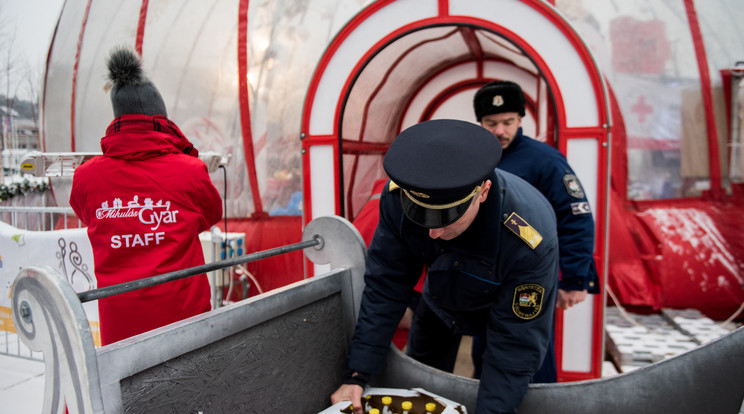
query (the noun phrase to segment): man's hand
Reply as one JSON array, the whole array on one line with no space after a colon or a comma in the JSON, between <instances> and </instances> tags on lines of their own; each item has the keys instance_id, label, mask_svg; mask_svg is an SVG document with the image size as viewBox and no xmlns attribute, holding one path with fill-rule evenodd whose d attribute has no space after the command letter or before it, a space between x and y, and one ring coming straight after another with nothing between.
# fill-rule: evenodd
<instances>
[{"instance_id":1,"label":"man's hand","mask_svg":"<svg viewBox=\"0 0 744 414\"><path fill-rule=\"evenodd\" d=\"M351 401L354 414L363 414L363 408L361 402L361 398L363 390L362 386L351 384L342 384L331 396L332 405L342 401Z\"/></svg>"},{"instance_id":2,"label":"man's hand","mask_svg":"<svg viewBox=\"0 0 744 414\"><path fill-rule=\"evenodd\" d=\"M559 288L558 297L556 303L556 308L564 309L565 310L585 300L587 296L587 290L579 291L567 291Z\"/></svg>"}]
</instances>

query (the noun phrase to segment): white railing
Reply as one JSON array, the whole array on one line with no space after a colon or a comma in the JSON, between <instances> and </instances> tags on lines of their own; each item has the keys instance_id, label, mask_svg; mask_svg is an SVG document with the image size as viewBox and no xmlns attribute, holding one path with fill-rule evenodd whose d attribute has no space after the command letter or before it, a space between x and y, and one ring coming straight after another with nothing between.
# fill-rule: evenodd
<instances>
[{"instance_id":1,"label":"white railing","mask_svg":"<svg viewBox=\"0 0 744 414\"><path fill-rule=\"evenodd\" d=\"M10 206L0 206L0 221L22 230L33 231L45 231L85 227L75 215L74 211L69 207L32 207Z\"/></svg>"},{"instance_id":2,"label":"white railing","mask_svg":"<svg viewBox=\"0 0 744 414\"><path fill-rule=\"evenodd\" d=\"M84 232L85 225L80 221L70 207L35 207L6 205L0 207L0 221L12 227L10 231L5 230L2 237L13 238L14 242L4 241L5 249L0 249L0 280L3 286L9 288L19 269L12 257L14 253L8 250L8 246L36 244L41 240L46 240L44 247L36 247L36 251L43 250L43 257L34 257L38 262L28 263L27 259L24 264L45 264L59 266L59 270L72 284L76 275L83 275L88 282L88 286L77 284L75 289L88 290L95 287L92 259L88 257L87 267L81 259L80 253L90 257L90 248L86 248L87 237L79 235L61 234L49 246L48 237L54 231L59 231L79 229ZM233 266L208 272L212 296L212 309L230 304L231 292L235 289L241 289L241 298L247 298L249 289L262 290L254 276L243 266ZM242 243L245 238L245 233L224 233L214 226L211 231L201 234L200 238L205 260L210 263L243 255ZM41 354L32 352L19 341L7 307L0 301L0 355L4 355L34 359L41 359ZM22 200L18 197L11 202L44 202L44 200ZM227 295L223 297L225 287L229 288ZM83 264L82 268L75 267L76 263ZM49 262L49 257L57 257L52 259L54 263ZM78 283L85 280L78 278Z\"/></svg>"},{"instance_id":3,"label":"white railing","mask_svg":"<svg viewBox=\"0 0 744 414\"><path fill-rule=\"evenodd\" d=\"M83 227L83 225L75 215L72 209L68 207L35 207L13 206L0 206L0 221L22 230L33 231L47 231ZM5 330L0 332L0 354L34 360L43 360L43 355L38 352L33 352L22 343L15 332Z\"/></svg>"}]
</instances>

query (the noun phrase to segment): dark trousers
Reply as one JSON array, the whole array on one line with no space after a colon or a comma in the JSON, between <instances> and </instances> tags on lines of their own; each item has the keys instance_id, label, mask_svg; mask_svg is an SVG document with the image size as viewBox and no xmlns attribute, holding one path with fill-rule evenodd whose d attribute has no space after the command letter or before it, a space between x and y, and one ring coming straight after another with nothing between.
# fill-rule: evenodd
<instances>
[{"instance_id":1,"label":"dark trousers","mask_svg":"<svg viewBox=\"0 0 744 414\"><path fill-rule=\"evenodd\" d=\"M531 383L555 383L557 380L557 370L555 354L553 331L551 331L551 336L548 348L545 357L541 366L531 379ZM471 354L474 367L474 378L479 379L482 372L482 356L485 351L486 345L486 339L484 335L477 335L473 337L472 344Z\"/></svg>"},{"instance_id":2,"label":"dark trousers","mask_svg":"<svg viewBox=\"0 0 744 414\"><path fill-rule=\"evenodd\" d=\"M424 300L419 300L414 311L412 324L408 339L407 354L418 361L432 367L448 372L453 372L462 336L452 333L451 329L427 306ZM553 332L551 330L551 336L544 360L541 366L532 378L531 383L553 383L557 381L557 371L555 355ZM474 378L479 379L482 371L482 357L486 347L486 335L473 335L471 354L474 367Z\"/></svg>"},{"instance_id":3,"label":"dark trousers","mask_svg":"<svg viewBox=\"0 0 744 414\"><path fill-rule=\"evenodd\" d=\"M461 335L453 334L451 330L426 304L424 300L420 300L415 308L407 348L407 354L418 361L432 367L449 372L454 370L461 339Z\"/></svg>"}]
</instances>

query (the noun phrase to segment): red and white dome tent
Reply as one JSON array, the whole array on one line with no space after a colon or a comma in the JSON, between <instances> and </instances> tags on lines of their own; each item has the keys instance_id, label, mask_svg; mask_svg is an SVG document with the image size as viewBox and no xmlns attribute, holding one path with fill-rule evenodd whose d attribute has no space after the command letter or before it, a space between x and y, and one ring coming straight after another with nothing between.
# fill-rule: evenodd
<instances>
[{"instance_id":1,"label":"red and white dome tent","mask_svg":"<svg viewBox=\"0 0 744 414\"><path fill-rule=\"evenodd\" d=\"M114 45L129 44L141 51L146 72L163 94L170 116L200 150L232 155L225 175L216 173L212 180L226 193L228 230L247 233L246 252L297 242L304 223L322 215L337 214L353 220L370 196L374 182L385 177L380 163L386 147L400 130L420 120L448 117L474 121L470 100L477 87L494 78L519 81L529 98L525 133L542 139L566 154L590 196L597 232L595 256L605 289L622 304L649 307L696 308L719 320L733 315L744 300L744 244L741 240L744 167L737 89L742 73L733 66L744 57L743 10L735 0L592 1L472 0L318 0L261 2L246 0L218 0L207 3L158 0L112 3L95 0L66 0L49 52L42 105L43 149L50 152L99 152L99 140L112 117L107 93L103 90L106 54ZM604 295L595 296L560 316L562 328L556 339L561 381L594 378L601 373ZM299 254L250 264L250 269L266 290L282 286L312 273Z\"/></svg>"},{"instance_id":2,"label":"red and white dome tent","mask_svg":"<svg viewBox=\"0 0 744 414\"><path fill-rule=\"evenodd\" d=\"M306 220L328 214L344 214L353 218L366 200L374 180L383 177L381 162L385 147L405 127L424 120L443 117L475 121L472 109L472 96L479 87L495 78L517 81L525 89L529 104L527 135L543 137L564 152L584 184L595 212L598 234L606 235L609 131L608 100L599 70L581 39L565 20L546 3L449 1L413 2L383 1L375 3L356 16L336 37L321 61L310 87L302 127L305 162ZM562 380L593 378L600 375L603 356L602 316L605 302L598 296L557 317L562 328L555 336ZM596 258L598 267L604 269L606 262L606 238L599 236L597 240ZM334 165L335 169L316 173L315 164ZM334 193L342 196L330 198L327 194L329 185L336 185Z\"/></svg>"}]
</instances>

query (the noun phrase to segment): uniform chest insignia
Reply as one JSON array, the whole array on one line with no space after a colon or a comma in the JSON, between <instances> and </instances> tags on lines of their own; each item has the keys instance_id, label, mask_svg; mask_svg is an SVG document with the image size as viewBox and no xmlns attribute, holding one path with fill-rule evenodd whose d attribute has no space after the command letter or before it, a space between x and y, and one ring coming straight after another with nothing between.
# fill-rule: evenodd
<instances>
[{"instance_id":1,"label":"uniform chest insignia","mask_svg":"<svg viewBox=\"0 0 744 414\"><path fill-rule=\"evenodd\" d=\"M566 188L568 193L571 197L580 199L585 197L583 189L578 179L575 175L571 174L566 174L563 178L563 182Z\"/></svg>"},{"instance_id":2,"label":"uniform chest insignia","mask_svg":"<svg viewBox=\"0 0 744 414\"><path fill-rule=\"evenodd\" d=\"M503 224L524 241L534 250L541 242L543 238L539 233L518 215L516 213L512 213Z\"/></svg>"},{"instance_id":3,"label":"uniform chest insignia","mask_svg":"<svg viewBox=\"0 0 744 414\"><path fill-rule=\"evenodd\" d=\"M542 304L545 291L544 287L538 284L523 284L515 288L512 306L513 311L516 316L525 320L530 320L539 315L542 308Z\"/></svg>"}]
</instances>

